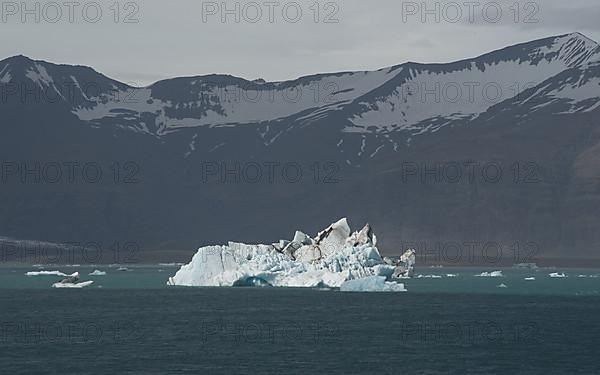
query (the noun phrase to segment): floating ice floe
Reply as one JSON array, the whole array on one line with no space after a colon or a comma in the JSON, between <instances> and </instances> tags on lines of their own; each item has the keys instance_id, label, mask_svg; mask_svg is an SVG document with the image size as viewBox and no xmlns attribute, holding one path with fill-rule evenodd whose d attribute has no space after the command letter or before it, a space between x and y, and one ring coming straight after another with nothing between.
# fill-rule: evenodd
<instances>
[{"instance_id":1,"label":"floating ice floe","mask_svg":"<svg viewBox=\"0 0 600 375\"><path fill-rule=\"evenodd\" d=\"M567 275L564 273L552 273L548 275L550 276L548 277L555 278L567 278Z\"/></svg>"},{"instance_id":2,"label":"floating ice floe","mask_svg":"<svg viewBox=\"0 0 600 375\"><path fill-rule=\"evenodd\" d=\"M29 276L59 276L63 277L70 276L74 276L72 275L68 275L60 271L30 271L32 272L28 272L24 275Z\"/></svg>"},{"instance_id":3,"label":"floating ice floe","mask_svg":"<svg viewBox=\"0 0 600 375\"><path fill-rule=\"evenodd\" d=\"M167 283L174 286L207 286L211 287L228 286L260 286L326 288L342 288L354 291L362 290L401 291L405 290L403 284L394 281L412 275L415 261L415 250L407 250L399 259L382 258L376 246L377 239L368 223L362 230L352 233L345 217L320 232L313 238L301 232L296 232L292 241L282 240L271 245L252 245L230 242L225 246L209 246L200 248L189 264L183 266ZM361 280L354 283L346 283L354 280Z\"/></svg>"},{"instance_id":4,"label":"floating ice floe","mask_svg":"<svg viewBox=\"0 0 600 375\"><path fill-rule=\"evenodd\" d=\"M477 277L504 277L502 271L494 271L490 272L482 272L482 273L478 275L474 275Z\"/></svg>"},{"instance_id":5,"label":"floating ice floe","mask_svg":"<svg viewBox=\"0 0 600 375\"><path fill-rule=\"evenodd\" d=\"M51 286L54 288L63 288L72 289L83 288L88 286L94 283L94 281L84 281L86 282L74 283L62 283L64 282L55 283Z\"/></svg>"},{"instance_id":6,"label":"floating ice floe","mask_svg":"<svg viewBox=\"0 0 600 375\"><path fill-rule=\"evenodd\" d=\"M439 275L422 275L420 274L416 277L419 279L423 278L432 279L440 279L443 277Z\"/></svg>"},{"instance_id":7,"label":"floating ice floe","mask_svg":"<svg viewBox=\"0 0 600 375\"><path fill-rule=\"evenodd\" d=\"M89 273L89 276L105 276L107 273L103 271L99 270L94 270L93 272Z\"/></svg>"},{"instance_id":8,"label":"floating ice floe","mask_svg":"<svg viewBox=\"0 0 600 375\"><path fill-rule=\"evenodd\" d=\"M79 272L76 272L71 275L67 275L64 279L59 282L52 284L52 288L83 288L88 286L94 283L94 281L87 281L79 282Z\"/></svg>"},{"instance_id":9,"label":"floating ice floe","mask_svg":"<svg viewBox=\"0 0 600 375\"><path fill-rule=\"evenodd\" d=\"M527 277L523 280L528 281L534 281L537 279L534 277Z\"/></svg>"},{"instance_id":10,"label":"floating ice floe","mask_svg":"<svg viewBox=\"0 0 600 375\"><path fill-rule=\"evenodd\" d=\"M458 277L458 274L446 274L446 277L450 278L454 278Z\"/></svg>"},{"instance_id":11,"label":"floating ice floe","mask_svg":"<svg viewBox=\"0 0 600 375\"><path fill-rule=\"evenodd\" d=\"M496 287L501 288L507 288L507 285L503 283L500 284Z\"/></svg>"}]
</instances>

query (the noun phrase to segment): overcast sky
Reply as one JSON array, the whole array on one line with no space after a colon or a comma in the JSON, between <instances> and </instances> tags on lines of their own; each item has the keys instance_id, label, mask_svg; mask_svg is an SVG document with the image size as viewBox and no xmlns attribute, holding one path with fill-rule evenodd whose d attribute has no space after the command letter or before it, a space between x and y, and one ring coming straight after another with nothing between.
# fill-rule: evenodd
<instances>
[{"instance_id":1,"label":"overcast sky","mask_svg":"<svg viewBox=\"0 0 600 375\"><path fill-rule=\"evenodd\" d=\"M165 78L216 73L225 73L250 79L284 80L315 73L354 70L372 70L409 61L426 62L445 62L475 56L510 45L543 37L578 31L600 42L600 0L559 0L519 1L519 6L513 6L517 0L499 1L426 1L426 8L421 5L422 1L379 0L370 2L364 0L322 1L227 1L226 10L221 5L222 1L206 2L195 0L167 0L72 2L67 5L62 0L55 3L27 1L26 9L18 2L2 2L0 25L1 30L0 59L18 54L59 63L88 65L109 76L131 84L144 85Z\"/></svg>"}]
</instances>

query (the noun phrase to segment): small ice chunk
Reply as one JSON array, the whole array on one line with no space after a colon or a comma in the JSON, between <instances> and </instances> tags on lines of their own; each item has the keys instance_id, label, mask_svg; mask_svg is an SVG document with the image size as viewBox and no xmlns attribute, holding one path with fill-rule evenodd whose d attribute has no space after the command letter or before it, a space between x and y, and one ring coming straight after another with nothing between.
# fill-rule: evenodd
<instances>
[{"instance_id":1,"label":"small ice chunk","mask_svg":"<svg viewBox=\"0 0 600 375\"><path fill-rule=\"evenodd\" d=\"M504 277L502 271L494 271L490 272L482 272L481 274L477 275L474 276L478 277L491 277L495 278Z\"/></svg>"},{"instance_id":2,"label":"small ice chunk","mask_svg":"<svg viewBox=\"0 0 600 375\"><path fill-rule=\"evenodd\" d=\"M24 275L29 276L61 276L59 277L74 276L72 275L68 275L62 272L58 271L30 271L32 272L28 272Z\"/></svg>"},{"instance_id":3,"label":"small ice chunk","mask_svg":"<svg viewBox=\"0 0 600 375\"><path fill-rule=\"evenodd\" d=\"M64 282L55 283L51 286L54 288L66 288L71 289L76 288L74 289L84 288L94 283L94 281L84 281L86 282L76 283L62 283Z\"/></svg>"},{"instance_id":4,"label":"small ice chunk","mask_svg":"<svg viewBox=\"0 0 600 375\"><path fill-rule=\"evenodd\" d=\"M306 234L300 231L296 231L294 236L293 241L294 242L300 243L304 245L311 245L312 243L312 239Z\"/></svg>"},{"instance_id":5,"label":"small ice chunk","mask_svg":"<svg viewBox=\"0 0 600 375\"><path fill-rule=\"evenodd\" d=\"M403 292L407 291L402 283L391 282L387 282L385 277L381 276L373 276L364 278L346 281L341 285L340 290L344 292Z\"/></svg>"},{"instance_id":6,"label":"small ice chunk","mask_svg":"<svg viewBox=\"0 0 600 375\"><path fill-rule=\"evenodd\" d=\"M548 277L555 278L567 278L567 275L564 273L552 273L548 275L550 276Z\"/></svg>"}]
</instances>

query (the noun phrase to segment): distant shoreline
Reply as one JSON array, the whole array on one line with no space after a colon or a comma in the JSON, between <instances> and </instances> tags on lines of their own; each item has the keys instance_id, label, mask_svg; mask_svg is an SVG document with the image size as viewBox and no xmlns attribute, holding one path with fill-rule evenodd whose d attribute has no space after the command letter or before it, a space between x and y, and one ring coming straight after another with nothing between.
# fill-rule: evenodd
<instances>
[{"instance_id":1,"label":"distant shoreline","mask_svg":"<svg viewBox=\"0 0 600 375\"><path fill-rule=\"evenodd\" d=\"M595 260L591 264L588 259L587 263L581 262L574 264L557 264L553 263L543 264L538 264L538 268L519 268L512 265L486 264L453 264L449 265L445 264L437 265L417 263L415 267L418 271L441 269L475 269L498 270L505 270L510 269L526 271L541 271L577 269L600 269L600 260ZM53 267L62 268L93 268L114 269L115 271L120 267L124 267L133 269L138 268L160 268L177 270L184 264L173 264L145 263L124 263L120 264L108 263L77 263L73 264L65 263L47 263L41 264L29 262L16 262L0 262L0 269L22 268L27 269L34 268L45 269Z\"/></svg>"}]
</instances>

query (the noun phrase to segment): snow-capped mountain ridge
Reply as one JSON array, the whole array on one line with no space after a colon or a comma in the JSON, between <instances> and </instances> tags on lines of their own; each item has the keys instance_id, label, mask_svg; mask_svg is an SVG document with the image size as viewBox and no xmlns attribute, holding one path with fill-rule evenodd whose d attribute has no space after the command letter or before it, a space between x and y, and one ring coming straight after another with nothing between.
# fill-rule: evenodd
<instances>
[{"instance_id":1,"label":"snow-capped mountain ridge","mask_svg":"<svg viewBox=\"0 0 600 375\"><path fill-rule=\"evenodd\" d=\"M77 66L57 65L17 56L0 62L0 84L25 83L41 89L47 96L70 107L70 111L82 121L95 126L114 126L159 136L175 132L181 129L200 127L225 127L281 121L300 121L306 125L335 114L348 120L343 130L347 133L377 133L404 132L411 136L434 132L456 121L472 120L501 102L509 100L570 69L586 69L600 61L600 45L578 32L511 46L473 58L450 63L430 64L407 63L373 71L360 71L313 75L282 82L249 81L238 77L217 74L162 80L146 87L133 87L108 78L90 68ZM561 91L563 95L571 95L573 107L567 111L582 110L577 103L599 100L592 80L591 86L581 91L577 85Z\"/></svg>"},{"instance_id":2,"label":"snow-capped mountain ridge","mask_svg":"<svg viewBox=\"0 0 600 375\"><path fill-rule=\"evenodd\" d=\"M470 60L464 60L449 64L419 64L413 63L404 67L405 73L396 77L396 81L384 88L380 88L370 97L360 98L350 118L354 126L347 127L344 131L363 133L367 127L383 133L397 130L410 132L413 136L437 130L455 120L474 119L498 103L508 100L558 74L572 68L589 66L600 59L600 48L598 44L577 33L553 37L505 48ZM435 119L436 125L431 126Z\"/></svg>"},{"instance_id":3,"label":"snow-capped mountain ridge","mask_svg":"<svg viewBox=\"0 0 600 375\"><path fill-rule=\"evenodd\" d=\"M3 103L40 104L61 104L72 108L77 107L94 106L102 98L123 90L127 90L130 86L109 78L89 67L77 65L61 65L49 63L41 60L33 60L23 55L19 55L0 61L0 83L7 86L4 92Z\"/></svg>"}]
</instances>

